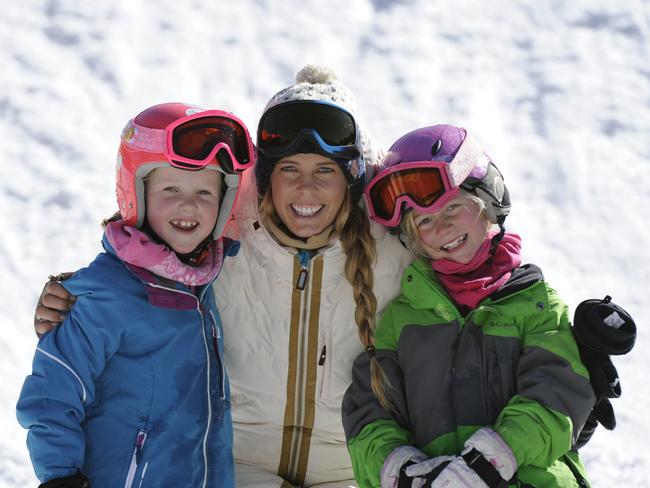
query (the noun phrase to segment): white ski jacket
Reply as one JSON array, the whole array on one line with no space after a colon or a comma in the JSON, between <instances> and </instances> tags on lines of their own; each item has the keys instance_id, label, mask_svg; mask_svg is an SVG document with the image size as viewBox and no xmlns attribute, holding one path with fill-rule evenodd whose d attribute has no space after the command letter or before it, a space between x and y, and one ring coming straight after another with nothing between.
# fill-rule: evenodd
<instances>
[{"instance_id":1,"label":"white ski jacket","mask_svg":"<svg viewBox=\"0 0 650 488\"><path fill-rule=\"evenodd\" d=\"M224 329L225 359L231 390L235 461L239 464L237 486L273 486L271 480L279 480L278 486L291 486L308 486L354 479L341 420L341 401L350 382L353 361L363 349L354 318L355 304L352 287L344 276L345 255L339 241L314 255L308 263L304 290L296 287L302 266L297 251L281 247L261 224L258 209L257 193L252 172L247 172L235 217L228 231L229 236L241 241L240 253L233 259L226 260L221 274L214 287ZM412 259L411 254L381 226L370 224L377 243L378 259L374 269L375 290L379 312L398 295L402 272ZM257 482L242 472L257 471ZM265 481L258 477L264 475L263 470L271 476Z\"/></svg>"}]
</instances>

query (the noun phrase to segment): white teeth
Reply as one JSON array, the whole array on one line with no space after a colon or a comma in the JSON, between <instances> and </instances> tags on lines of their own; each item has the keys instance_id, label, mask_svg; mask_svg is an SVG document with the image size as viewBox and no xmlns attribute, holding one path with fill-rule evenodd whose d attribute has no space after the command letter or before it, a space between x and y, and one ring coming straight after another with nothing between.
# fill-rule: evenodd
<instances>
[{"instance_id":1,"label":"white teeth","mask_svg":"<svg viewBox=\"0 0 650 488\"><path fill-rule=\"evenodd\" d=\"M467 237L467 234L464 235L442 246L441 245L441 249L445 251L449 251L457 247L466 241Z\"/></svg>"},{"instance_id":2,"label":"white teeth","mask_svg":"<svg viewBox=\"0 0 650 488\"><path fill-rule=\"evenodd\" d=\"M316 205L294 205L296 204L290 206L298 215L304 217L308 217L313 215L319 211L322 207L324 206L320 204Z\"/></svg>"},{"instance_id":3,"label":"white teeth","mask_svg":"<svg viewBox=\"0 0 650 488\"><path fill-rule=\"evenodd\" d=\"M199 224L196 222L190 221L172 220L171 222L173 226L179 227L185 229L191 229L197 226Z\"/></svg>"}]
</instances>

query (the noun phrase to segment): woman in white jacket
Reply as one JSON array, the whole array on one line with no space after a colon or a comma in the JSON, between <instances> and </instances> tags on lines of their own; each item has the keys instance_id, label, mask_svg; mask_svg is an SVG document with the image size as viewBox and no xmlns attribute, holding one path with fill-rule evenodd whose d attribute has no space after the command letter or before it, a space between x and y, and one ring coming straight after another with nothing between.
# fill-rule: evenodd
<instances>
[{"instance_id":1,"label":"woman in white jacket","mask_svg":"<svg viewBox=\"0 0 650 488\"><path fill-rule=\"evenodd\" d=\"M328 69L308 65L296 75L296 84L278 92L268 103L258 127L258 159L254 174L247 172L233 222L228 229L229 236L242 242L238 256L228 261L214 287L224 329L225 358L231 389L237 487L344 487L355 486L341 421L341 400L351 380L352 362L367 347L372 355L372 330L376 314L398 294L400 276L412 257L394 237L370 222L359 204L366 166L375 163L379 155L367 134L358 125L354 96ZM38 307L37 317L52 318L44 306ZM48 323L42 321L37 329L42 332ZM51 296L46 305L59 301Z\"/></svg>"},{"instance_id":2,"label":"woman in white jacket","mask_svg":"<svg viewBox=\"0 0 650 488\"><path fill-rule=\"evenodd\" d=\"M226 362L231 382L237 486L355 486L341 423L341 399L350 382L353 359L371 343L371 330L376 315L398 292L400 273L410 261L410 254L385 230L370 224L359 202L366 165L376 162L378 152L362 128L356 142L343 140L347 135L327 125L349 126L345 112L354 117L352 131L359 131L353 94L323 68L307 66L297 74L296 83L272 96L260 120L258 131L258 158L254 175L249 173L243 189L231 235L242 243L238 256L227 264L215 290L225 328Z\"/></svg>"}]
</instances>

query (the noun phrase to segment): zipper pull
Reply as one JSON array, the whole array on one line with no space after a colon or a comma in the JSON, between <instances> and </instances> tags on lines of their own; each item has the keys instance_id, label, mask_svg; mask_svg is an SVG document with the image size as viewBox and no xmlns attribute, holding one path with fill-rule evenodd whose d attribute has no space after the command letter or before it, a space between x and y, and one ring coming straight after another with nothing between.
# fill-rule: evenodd
<instances>
[{"instance_id":1,"label":"zipper pull","mask_svg":"<svg viewBox=\"0 0 650 488\"><path fill-rule=\"evenodd\" d=\"M139 431L137 436L136 443L136 450L135 454L136 460L136 464L139 465L141 461L143 448L147 437L147 433L143 431Z\"/></svg>"},{"instance_id":2,"label":"zipper pull","mask_svg":"<svg viewBox=\"0 0 650 488\"><path fill-rule=\"evenodd\" d=\"M301 270L297 280L296 289L300 290L304 290L306 285L308 274L309 267L309 263L313 255L312 251L305 250L301 250L298 254L301 266Z\"/></svg>"},{"instance_id":3,"label":"zipper pull","mask_svg":"<svg viewBox=\"0 0 650 488\"><path fill-rule=\"evenodd\" d=\"M212 324L212 334L213 346L215 354L218 356L219 352L218 351L218 336L217 331L214 324Z\"/></svg>"},{"instance_id":4,"label":"zipper pull","mask_svg":"<svg viewBox=\"0 0 650 488\"><path fill-rule=\"evenodd\" d=\"M320 366L324 365L326 358L326 345L324 344L322 348L318 363L319 367Z\"/></svg>"},{"instance_id":5,"label":"zipper pull","mask_svg":"<svg viewBox=\"0 0 650 488\"><path fill-rule=\"evenodd\" d=\"M296 288L299 290L304 290L308 274L308 268L304 267L302 267L298 277Z\"/></svg>"}]
</instances>

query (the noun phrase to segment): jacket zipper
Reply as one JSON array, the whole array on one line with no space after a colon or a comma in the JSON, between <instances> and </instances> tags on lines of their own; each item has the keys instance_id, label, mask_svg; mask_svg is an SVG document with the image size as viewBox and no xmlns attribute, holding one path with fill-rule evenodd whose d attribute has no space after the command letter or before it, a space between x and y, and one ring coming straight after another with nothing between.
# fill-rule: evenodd
<instances>
[{"instance_id":1,"label":"jacket zipper","mask_svg":"<svg viewBox=\"0 0 650 488\"><path fill-rule=\"evenodd\" d=\"M198 296L185 291L167 287L153 283L149 283L150 286L161 289L178 293L192 297L196 302L196 310L201 319L201 329L207 364L207 370L206 374L207 386L208 410L208 417L202 443L202 450L204 465L204 473L202 485L203 488L207 487L208 469L207 446L208 438L212 421L213 409L212 411L211 383L210 373L211 371L211 364L209 346L206 330L205 317L202 311L202 305Z\"/></svg>"},{"instance_id":2,"label":"jacket zipper","mask_svg":"<svg viewBox=\"0 0 650 488\"><path fill-rule=\"evenodd\" d=\"M139 430L136 437L136 442L132 456L131 462L128 470L127 475L124 486L124 488L131 488L135 477L136 470L142 459L142 453L147 437L147 433L143 430ZM142 479L144 476L144 471L142 474Z\"/></svg>"},{"instance_id":3,"label":"jacket zipper","mask_svg":"<svg viewBox=\"0 0 650 488\"><path fill-rule=\"evenodd\" d=\"M299 290L304 290L307 282L310 261L314 253L311 251L306 250L302 250L298 252L299 261L300 259L301 269L297 281L296 288Z\"/></svg>"},{"instance_id":4,"label":"jacket zipper","mask_svg":"<svg viewBox=\"0 0 650 488\"><path fill-rule=\"evenodd\" d=\"M225 400L225 370L222 358L218 346L218 342L221 338L220 330L216 326L216 320L211 310L210 314L212 321L212 331L213 345L220 369L221 383L220 399L223 401Z\"/></svg>"},{"instance_id":5,"label":"jacket zipper","mask_svg":"<svg viewBox=\"0 0 650 488\"><path fill-rule=\"evenodd\" d=\"M298 371L301 372L297 377L297 381L303 381L302 378L308 368L304 346L304 342L309 331L309 312L306 305L306 301L308 296L309 283L308 279L309 273L309 269L314 252L305 250L300 250L298 256L301 268L296 284L296 289L300 291L300 310L299 335L301 339L299 346L301 360L296 366ZM299 460L300 446L304 441L302 427L304 425L305 401L306 391L302 388L302 395L299 400L293 413L295 426L294 435L298 435L299 443L295 438L289 449L287 469L287 473L278 473L287 476L292 480L299 474L298 464Z\"/></svg>"},{"instance_id":6,"label":"jacket zipper","mask_svg":"<svg viewBox=\"0 0 650 488\"><path fill-rule=\"evenodd\" d=\"M320 366L324 365L326 358L326 345L324 344L322 348L318 363L319 367Z\"/></svg>"}]
</instances>

